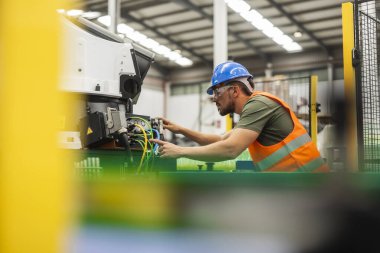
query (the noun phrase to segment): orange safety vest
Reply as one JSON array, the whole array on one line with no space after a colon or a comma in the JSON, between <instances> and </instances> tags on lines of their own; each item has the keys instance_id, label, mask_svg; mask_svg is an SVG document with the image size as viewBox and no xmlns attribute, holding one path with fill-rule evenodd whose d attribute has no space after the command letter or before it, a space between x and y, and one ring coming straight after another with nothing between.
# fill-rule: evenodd
<instances>
[{"instance_id":1,"label":"orange safety vest","mask_svg":"<svg viewBox=\"0 0 380 253\"><path fill-rule=\"evenodd\" d=\"M256 92L251 95L251 98L257 95L263 95L275 101L284 107L289 113L293 122L294 127L291 133L282 141L273 145L268 146L264 146L256 140L251 144L249 145L248 149L256 167L261 171L276 172L328 172L329 170L322 159L316 146L312 141L307 132L288 105L280 99L266 92Z\"/></svg>"}]
</instances>

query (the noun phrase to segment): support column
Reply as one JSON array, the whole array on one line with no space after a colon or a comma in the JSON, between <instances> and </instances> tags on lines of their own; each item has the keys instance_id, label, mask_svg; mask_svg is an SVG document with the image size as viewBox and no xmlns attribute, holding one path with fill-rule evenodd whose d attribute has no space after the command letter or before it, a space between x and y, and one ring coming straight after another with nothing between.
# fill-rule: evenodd
<instances>
[{"instance_id":1,"label":"support column","mask_svg":"<svg viewBox=\"0 0 380 253\"><path fill-rule=\"evenodd\" d=\"M227 8L226 3L222 0L213 0L214 8L213 23L214 41L214 55L213 60L214 68L219 64L228 60L228 39L227 28L228 24L227 15ZM232 115L227 115L225 122L222 122L221 129L225 129L227 131L231 130L233 123L233 119Z\"/></svg>"},{"instance_id":2,"label":"support column","mask_svg":"<svg viewBox=\"0 0 380 253\"><path fill-rule=\"evenodd\" d=\"M352 54L354 47L354 12L352 3L342 3L342 21L343 43L343 53L344 75L344 83L346 111L346 131L345 136L347 148L347 155L346 153L347 160L346 164L350 167L348 170L353 171L358 171L358 150L357 127L356 92L355 71L352 60Z\"/></svg>"},{"instance_id":3,"label":"support column","mask_svg":"<svg viewBox=\"0 0 380 253\"><path fill-rule=\"evenodd\" d=\"M313 74L310 78L310 106L311 104L310 111L310 135L313 142L317 145L317 128L318 124L317 115L317 90L318 80L318 76L314 75Z\"/></svg>"},{"instance_id":4,"label":"support column","mask_svg":"<svg viewBox=\"0 0 380 253\"><path fill-rule=\"evenodd\" d=\"M167 80L164 80L163 83L164 100L163 117L166 118L167 118L168 106L168 102L170 98L171 94L170 95L171 86L171 82Z\"/></svg>"},{"instance_id":5,"label":"support column","mask_svg":"<svg viewBox=\"0 0 380 253\"><path fill-rule=\"evenodd\" d=\"M109 29L112 33L116 33L117 31L117 26L120 15L120 0L108 0L108 14L110 17L110 24Z\"/></svg>"},{"instance_id":6,"label":"support column","mask_svg":"<svg viewBox=\"0 0 380 253\"><path fill-rule=\"evenodd\" d=\"M171 94L170 95L171 89L171 82L166 79L165 79L162 84L163 91L164 95L163 110L163 117L166 118L168 117L168 112L169 102ZM175 135L170 132L171 131L165 130L164 131L166 138L166 139L170 139Z\"/></svg>"},{"instance_id":7,"label":"support column","mask_svg":"<svg viewBox=\"0 0 380 253\"><path fill-rule=\"evenodd\" d=\"M327 71L328 85L332 85L333 83L334 76L333 75L334 67L332 61L333 61L333 57L331 56L329 56L328 59L327 67Z\"/></svg>"},{"instance_id":8,"label":"support column","mask_svg":"<svg viewBox=\"0 0 380 253\"><path fill-rule=\"evenodd\" d=\"M329 98L325 101L327 101L326 107L325 108L329 110L326 110L326 114L331 114L331 106L332 108L331 101L332 101L331 98L334 98L334 93L335 89L334 84L334 68L333 59L335 59L331 56L328 57L327 70L327 83L328 85L327 90L331 92L329 94Z\"/></svg>"},{"instance_id":9,"label":"support column","mask_svg":"<svg viewBox=\"0 0 380 253\"><path fill-rule=\"evenodd\" d=\"M214 12L213 19L214 25L213 23L214 43L214 51L213 56L214 68L219 64L223 62L227 61L228 56L227 54L228 50L227 29L228 22L227 17L227 6L223 0L214 0Z\"/></svg>"}]
</instances>

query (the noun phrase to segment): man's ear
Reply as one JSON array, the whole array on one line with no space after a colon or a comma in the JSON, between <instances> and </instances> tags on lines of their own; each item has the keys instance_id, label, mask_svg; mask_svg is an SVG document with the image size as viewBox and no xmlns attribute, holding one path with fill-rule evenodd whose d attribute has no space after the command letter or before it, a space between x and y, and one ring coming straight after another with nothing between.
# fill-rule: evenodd
<instances>
[{"instance_id":1,"label":"man's ear","mask_svg":"<svg viewBox=\"0 0 380 253\"><path fill-rule=\"evenodd\" d=\"M238 86L234 86L233 89L234 90L233 93L235 97L239 94L241 93L240 87Z\"/></svg>"}]
</instances>

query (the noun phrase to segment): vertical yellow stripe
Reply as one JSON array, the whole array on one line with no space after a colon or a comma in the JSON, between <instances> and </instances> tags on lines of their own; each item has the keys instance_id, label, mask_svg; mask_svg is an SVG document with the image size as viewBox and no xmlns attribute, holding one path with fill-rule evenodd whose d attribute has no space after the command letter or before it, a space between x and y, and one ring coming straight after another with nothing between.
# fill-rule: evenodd
<instances>
[{"instance_id":1,"label":"vertical yellow stripe","mask_svg":"<svg viewBox=\"0 0 380 253\"><path fill-rule=\"evenodd\" d=\"M311 138L314 143L317 144L317 114L316 110L317 96L317 92L318 76L314 75L310 77L311 83L311 95L310 99L311 107L311 116L310 114L311 120L311 124L310 128L311 134Z\"/></svg>"},{"instance_id":2,"label":"vertical yellow stripe","mask_svg":"<svg viewBox=\"0 0 380 253\"><path fill-rule=\"evenodd\" d=\"M231 129L232 131L233 123L233 119L231 115L229 114L227 115L226 116L226 132L230 131Z\"/></svg>"},{"instance_id":3,"label":"vertical yellow stripe","mask_svg":"<svg viewBox=\"0 0 380 253\"><path fill-rule=\"evenodd\" d=\"M344 83L346 106L347 104L346 112L347 124L346 128L347 132L346 134L347 138L347 164L351 170L358 170L357 126L356 111L356 100L355 75L354 68L352 64L352 51L354 48L354 20L353 3L342 3L342 21L343 43L343 52L344 74Z\"/></svg>"},{"instance_id":4,"label":"vertical yellow stripe","mask_svg":"<svg viewBox=\"0 0 380 253\"><path fill-rule=\"evenodd\" d=\"M1 110L0 131L1 146L0 151L0 253L44 253L61 252L65 227L68 219L68 180L69 170L66 165L71 161L67 158L63 159L63 155L57 147L57 133L59 125L59 119L58 115L64 108L62 99L57 90L58 71L59 31L58 20L56 9L60 7L58 1L44 0L5 0L0 2L0 106Z\"/></svg>"}]
</instances>

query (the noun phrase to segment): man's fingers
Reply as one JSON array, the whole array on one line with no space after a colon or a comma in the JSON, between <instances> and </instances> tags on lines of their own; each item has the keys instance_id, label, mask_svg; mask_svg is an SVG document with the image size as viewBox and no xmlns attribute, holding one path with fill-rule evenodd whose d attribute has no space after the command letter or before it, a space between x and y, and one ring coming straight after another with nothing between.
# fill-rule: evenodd
<instances>
[{"instance_id":1,"label":"man's fingers","mask_svg":"<svg viewBox=\"0 0 380 253\"><path fill-rule=\"evenodd\" d=\"M162 120L164 124L168 123L169 122L166 118L162 117L158 117L158 119Z\"/></svg>"},{"instance_id":2,"label":"man's fingers","mask_svg":"<svg viewBox=\"0 0 380 253\"><path fill-rule=\"evenodd\" d=\"M167 142L157 139L151 139L148 141L155 143L157 143L159 145L164 145L166 142L167 144Z\"/></svg>"}]
</instances>

